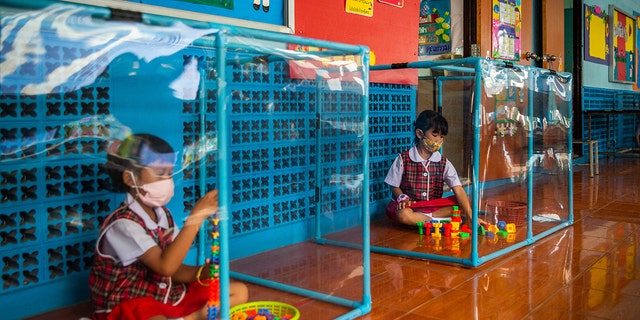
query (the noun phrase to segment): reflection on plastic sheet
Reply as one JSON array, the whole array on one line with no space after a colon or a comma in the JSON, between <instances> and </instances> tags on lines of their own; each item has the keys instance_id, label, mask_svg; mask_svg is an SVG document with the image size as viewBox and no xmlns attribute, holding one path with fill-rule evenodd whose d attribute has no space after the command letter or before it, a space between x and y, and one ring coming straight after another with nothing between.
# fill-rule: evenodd
<instances>
[{"instance_id":1,"label":"reflection on plastic sheet","mask_svg":"<svg viewBox=\"0 0 640 320\"><path fill-rule=\"evenodd\" d=\"M54 149L66 142L77 139L95 139L107 141L122 140L131 133L130 128L124 125L111 115L101 115L95 116L87 117L58 126L49 128L43 133L30 138L20 139L9 139L5 137L0 143L0 162L4 162L20 160L24 160L20 153L24 150L31 148L38 145L46 145L46 147L34 154L29 154L29 157L39 154L45 153L49 150Z\"/></svg>"},{"instance_id":2,"label":"reflection on plastic sheet","mask_svg":"<svg viewBox=\"0 0 640 320\"><path fill-rule=\"evenodd\" d=\"M45 133L26 139L4 139L0 141L0 163L7 162L23 161L27 158L47 153L68 142L79 139L87 139L103 141L107 143L104 149L110 149L109 145L123 140L132 133L131 129L123 124L111 115L99 115L84 118L57 126L48 128ZM217 151L217 138L214 133L209 133L203 137L185 146L182 152L182 167L174 172L174 175L202 159L213 152ZM39 152L22 155L23 151L38 146L45 146L35 149ZM86 152L84 156L96 156Z\"/></svg>"},{"instance_id":3,"label":"reflection on plastic sheet","mask_svg":"<svg viewBox=\"0 0 640 320\"><path fill-rule=\"evenodd\" d=\"M171 26L159 26L117 21L110 21L108 28L87 9L69 5L53 5L39 11L34 11L3 17L1 22L2 38L0 49L3 53L0 63L0 80L3 94L13 94L34 95L72 91L93 83L96 79L116 57L130 53L148 62L158 57L171 55L186 47L196 39L208 34L216 33L217 29L201 29L193 28L177 21ZM180 75L181 71L170 70L178 74L179 78L187 81L179 85L174 82L171 86L182 89L176 91L176 98L186 97L184 89L193 86L192 76ZM61 53L60 61L65 61L57 65L46 63ZM61 47L73 48L73 52L60 51ZM45 73L35 72L46 69Z\"/></svg>"},{"instance_id":4,"label":"reflection on plastic sheet","mask_svg":"<svg viewBox=\"0 0 640 320\"><path fill-rule=\"evenodd\" d=\"M347 188L352 189L356 189L360 187L362 183L363 179L363 174L351 175L333 174L330 179L331 184L336 184L345 186Z\"/></svg>"}]
</instances>

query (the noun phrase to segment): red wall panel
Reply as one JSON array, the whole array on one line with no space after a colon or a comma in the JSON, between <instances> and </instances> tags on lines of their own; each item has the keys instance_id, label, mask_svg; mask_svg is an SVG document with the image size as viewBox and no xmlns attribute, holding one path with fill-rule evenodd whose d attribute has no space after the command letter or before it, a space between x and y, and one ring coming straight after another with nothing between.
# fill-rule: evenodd
<instances>
[{"instance_id":1,"label":"red wall panel","mask_svg":"<svg viewBox=\"0 0 640 320\"><path fill-rule=\"evenodd\" d=\"M417 61L418 35L419 1L406 0L402 8L384 4L374 0L373 17L368 17L345 12L345 1L327 0L322 1L304 0L295 0L295 33L300 36L344 43L368 46L376 58L375 65ZM371 82L382 83L409 84L417 85L417 70L393 70L391 71L377 71L371 73Z\"/></svg>"}]
</instances>

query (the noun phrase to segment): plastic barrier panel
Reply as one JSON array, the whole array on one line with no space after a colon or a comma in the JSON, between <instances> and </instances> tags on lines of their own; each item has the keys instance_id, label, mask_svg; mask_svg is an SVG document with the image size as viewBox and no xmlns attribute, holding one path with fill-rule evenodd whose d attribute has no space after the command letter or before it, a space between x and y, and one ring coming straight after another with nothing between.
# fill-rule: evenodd
<instances>
[{"instance_id":1,"label":"plastic barrier panel","mask_svg":"<svg viewBox=\"0 0 640 320\"><path fill-rule=\"evenodd\" d=\"M447 120L447 129L434 125L438 134L446 136L439 152L443 158L423 158L423 151L430 146L424 140L428 129L418 117L412 126L405 126L407 139L395 148L407 152L406 157L388 163L387 172L394 167L402 168L396 181L390 173L385 179L389 204L386 217L373 221L370 226L372 251L382 253L428 259L474 267L534 242L573 223L572 193L571 92L571 74L477 58L466 58L453 60L426 61L382 66L372 66L370 70L393 70L399 68L417 68L422 76L418 91L417 115L424 110L435 110ZM354 229L327 236L327 242L356 247L361 245ZM452 171L445 167L445 162L453 166L453 179L449 175ZM393 196L391 186L399 188ZM405 205L412 208L407 214ZM429 192L439 189L441 194ZM419 156L411 155L416 149Z\"/></svg>"},{"instance_id":2,"label":"plastic barrier panel","mask_svg":"<svg viewBox=\"0 0 640 320\"><path fill-rule=\"evenodd\" d=\"M176 187L167 206L178 228L185 229L197 200L211 190L218 190L218 211L208 213L184 262L198 266L208 261L220 267L220 272L210 274L221 282L212 302L218 317L228 318L230 277L249 285L249 300L274 300L294 306L304 318L331 303L340 306L329 311L326 317L352 319L370 311L369 250L318 245L313 239L351 227L369 225L368 48L341 44L207 22L183 20L144 13L145 5L126 4L113 8L44 1L3 1L0 7L1 22L0 65L0 257L2 262L0 296L4 318L20 318L89 299L89 274L101 225L110 213L143 200L145 187L134 181L128 198L115 180L132 183L126 171L152 167L157 177L170 175ZM146 136L143 143L130 137L142 134L158 137L167 144ZM360 242L369 244L367 227L360 232ZM149 203L160 204L164 196L151 194ZM140 9L123 11L125 5Z\"/></svg>"}]
</instances>

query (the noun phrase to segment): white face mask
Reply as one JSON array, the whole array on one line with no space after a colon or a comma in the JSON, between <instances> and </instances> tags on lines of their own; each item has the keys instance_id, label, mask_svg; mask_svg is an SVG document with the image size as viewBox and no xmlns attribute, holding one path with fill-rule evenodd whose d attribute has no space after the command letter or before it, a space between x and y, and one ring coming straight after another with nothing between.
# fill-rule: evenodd
<instances>
[{"instance_id":1,"label":"white face mask","mask_svg":"<svg viewBox=\"0 0 640 320\"><path fill-rule=\"evenodd\" d=\"M134 187L136 190L138 200L139 199L146 205L150 207L160 207L166 205L170 201L174 194L174 182L172 178L168 179L165 179L146 184L138 187L132 172L130 173L134 183ZM143 195L139 192L139 189L142 189L147 193Z\"/></svg>"}]
</instances>

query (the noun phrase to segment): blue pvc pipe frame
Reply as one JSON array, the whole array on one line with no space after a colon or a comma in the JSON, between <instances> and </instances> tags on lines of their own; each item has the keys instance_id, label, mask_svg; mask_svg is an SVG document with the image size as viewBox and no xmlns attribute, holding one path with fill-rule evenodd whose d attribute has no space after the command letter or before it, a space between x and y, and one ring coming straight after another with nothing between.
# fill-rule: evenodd
<instances>
[{"instance_id":1,"label":"blue pvc pipe frame","mask_svg":"<svg viewBox=\"0 0 640 320\"><path fill-rule=\"evenodd\" d=\"M293 42L300 44L337 50L345 54L351 54L361 56L362 75L364 84L361 105L363 124L362 163L364 179L362 183L362 201L361 224L368 227L363 228L362 240L366 245L361 248L363 256L363 292L361 301L354 301L306 289L236 272L229 272L227 268L221 268L221 297L229 297L228 285L229 276L244 281L312 298L347 307L353 309L335 319L354 319L371 311L370 261L369 238L369 177L369 140L368 117L369 48L362 46L343 45L325 41L297 37L264 31L228 27L222 29L221 36L217 37L219 79L224 79L225 59L224 49L226 44L224 39L230 35L242 35L247 37L288 43ZM227 118L227 109L226 96L224 84L218 84L218 100L225 103L218 105L218 144L219 148L218 159L218 173L221 183L219 187L221 222L220 232L221 236L221 265L228 265L228 246L224 240L228 238L228 207L230 196L229 192L230 188L227 172L227 157L219 151L227 149L227 128L222 126ZM229 314L228 299L223 299L221 306L221 314ZM316 212L316 238L321 234L319 221L321 214ZM320 186L316 185L316 195L320 195ZM316 94L316 99L321 99L322 94ZM319 162L316 162L316 170L319 170ZM320 136L316 135L318 140L316 147L318 147ZM319 90L320 81L316 83ZM324 51L323 55L331 55ZM323 198L318 196L318 202ZM319 123L319 112L317 122ZM275 50L273 52L282 53Z\"/></svg>"},{"instance_id":2,"label":"blue pvc pipe frame","mask_svg":"<svg viewBox=\"0 0 640 320\"><path fill-rule=\"evenodd\" d=\"M300 37L282 33L218 24L211 22L191 21L202 27L217 29L216 33L204 38L197 39L196 43L216 50L216 69L218 78L216 92L218 104L217 113L217 142L218 146L217 159L217 170L219 199L220 265L220 308L218 315L226 319L230 313L229 294L229 280L231 276L240 280L344 306L353 309L335 319L353 319L371 312L370 258L369 243L369 165L369 112L368 107L369 73L369 47L353 45ZM228 143L229 137L227 122L229 116L227 103L226 70L227 65L236 62L227 60L227 50L241 48L256 53L277 55L275 60L300 59L310 58L310 53L296 52L284 58L280 58L285 52L279 48L259 46L254 43L244 44L236 44L229 41L229 37L240 37L277 42L283 44L292 43L329 49L325 51L313 52L313 56L352 55L363 57L360 63L363 91L361 105L363 123L362 162L364 178L361 191L362 201L361 224L368 227L363 228L362 240L366 245L361 248L363 257L362 296L360 302L332 296L318 292L235 272L229 271L229 210L231 195L230 191ZM27 2L19 0L6 0L5 3L17 7L25 7L31 9L40 9L60 1L38 0ZM206 111L204 80L201 83L199 117L201 138L206 135L205 115ZM95 17L108 19L112 13L110 9L100 5L69 3L91 10ZM199 229L198 248L198 263L203 264L208 255L205 243L207 238L205 227ZM171 17L142 13L142 21L149 23L167 24L179 19ZM198 183L203 196L207 187L204 174L201 174ZM201 153L197 165L203 172L206 167L206 158ZM205 76L200 69L202 81Z\"/></svg>"},{"instance_id":3,"label":"blue pvc pipe frame","mask_svg":"<svg viewBox=\"0 0 640 320\"><path fill-rule=\"evenodd\" d=\"M533 175L532 170L527 170L528 187L527 192L527 231L526 239L481 257L478 254L478 232L474 231L471 237L472 248L469 258L462 258L375 246L371 246L371 251L380 253L446 262L472 267L477 267L483 263L533 243L542 238L573 224L573 213L572 152L571 127L567 129L568 152L569 156L568 163L568 172L569 176L568 189L568 219L560 220L559 224L535 235L532 231L532 223ZM370 71L412 68L426 68L475 74L471 76L450 76L438 81L438 88L441 88L441 81L448 80L468 80L475 79L473 114L474 137L480 136L481 118L480 108L481 102L481 89L482 77L481 62L488 60L481 58L473 57L451 60L423 61L395 64L371 66ZM478 226L479 200L479 192L481 188L479 177L480 141L476 138L473 143L473 161L471 190L472 200L472 225ZM533 77L530 77L527 113L529 119L533 119ZM529 124L528 160L533 154L533 126ZM488 61L498 67L531 68L511 64L499 61ZM360 246L354 244L335 241L325 241L334 244L356 248ZM552 71L542 70L541 74L556 74ZM441 106L441 99L439 95L437 103ZM572 124L571 113L568 117Z\"/></svg>"}]
</instances>

